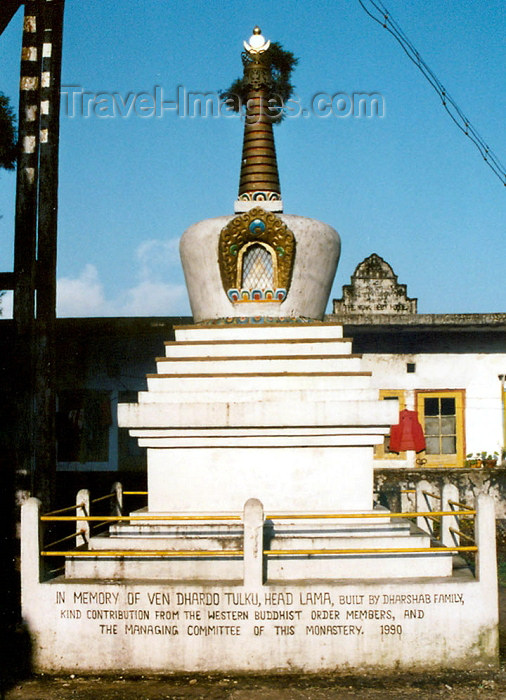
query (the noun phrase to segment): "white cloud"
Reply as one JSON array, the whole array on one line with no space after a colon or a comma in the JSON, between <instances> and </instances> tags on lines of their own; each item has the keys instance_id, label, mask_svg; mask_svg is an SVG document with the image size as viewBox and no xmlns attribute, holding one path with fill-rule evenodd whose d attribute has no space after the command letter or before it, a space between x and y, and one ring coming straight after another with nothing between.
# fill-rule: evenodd
<instances>
[{"instance_id":1,"label":"white cloud","mask_svg":"<svg viewBox=\"0 0 506 700\"><path fill-rule=\"evenodd\" d=\"M170 239L166 241L156 240L145 240L136 249L132 266L136 282L130 287L122 290L116 297L109 297L96 265L87 263L77 277L60 277L57 282L57 316L62 317L158 316L191 315L185 285L181 283L169 283L168 279L179 279L181 275L178 248L178 239ZM1 299L2 318L12 318L12 292L7 292Z\"/></svg>"},{"instance_id":2,"label":"white cloud","mask_svg":"<svg viewBox=\"0 0 506 700\"><path fill-rule=\"evenodd\" d=\"M129 316L170 315L190 315L185 286L156 282L145 280L127 291L122 305L114 315Z\"/></svg>"},{"instance_id":3,"label":"white cloud","mask_svg":"<svg viewBox=\"0 0 506 700\"><path fill-rule=\"evenodd\" d=\"M64 317L105 316L110 315L104 295L103 285L100 281L97 268L88 263L77 278L62 277L57 282L57 315Z\"/></svg>"},{"instance_id":4,"label":"white cloud","mask_svg":"<svg viewBox=\"0 0 506 700\"><path fill-rule=\"evenodd\" d=\"M138 272L139 278L143 280L160 281L167 278L167 272L169 268L176 268L180 271L179 246L179 239L175 238L164 241L155 239L143 241L136 250L135 255L140 267Z\"/></svg>"}]
</instances>

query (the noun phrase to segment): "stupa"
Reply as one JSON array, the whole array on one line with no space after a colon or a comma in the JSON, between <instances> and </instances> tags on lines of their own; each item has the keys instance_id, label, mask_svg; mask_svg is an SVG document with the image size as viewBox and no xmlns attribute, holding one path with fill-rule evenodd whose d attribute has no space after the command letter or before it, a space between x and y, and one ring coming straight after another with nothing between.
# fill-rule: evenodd
<instances>
[{"instance_id":1,"label":"stupa","mask_svg":"<svg viewBox=\"0 0 506 700\"><path fill-rule=\"evenodd\" d=\"M239 190L234 214L198 222L182 235L180 250L195 326L176 329L176 342L166 344L166 357L157 359L158 374L148 377L148 392L139 394L139 403L120 406L119 420L148 450L148 510L155 512L195 513L238 512L249 498L257 497L270 512L323 512L372 508L372 448L383 439L397 415L396 406L379 401L377 393L369 388L369 375L360 369L360 357L351 353L351 341L342 337L342 326L322 322L340 252L340 238L332 227L310 218L284 214L273 133L273 119L268 108L270 75L268 42L257 27L242 53L247 99Z\"/></svg>"},{"instance_id":2,"label":"stupa","mask_svg":"<svg viewBox=\"0 0 506 700\"><path fill-rule=\"evenodd\" d=\"M341 248L337 231L321 221L283 213L271 117L266 107L270 81L269 44L256 27L243 55L247 101L239 192L233 214L198 222L181 236L181 256L195 324L177 327L137 403L119 405L119 421L147 450L148 506L129 514L67 557L64 576L49 582L41 581L38 543L38 506L34 498L24 506L23 606L25 618L35 633L34 656L38 670L91 672L250 671L390 670L435 667L467 667L495 663L497 651L497 588L494 577L493 510L484 501L477 531L480 555L477 579L465 567L454 573L452 547L431 547L430 535L373 503L373 450L398 420L397 402L380 400L341 326L322 320Z\"/></svg>"}]
</instances>

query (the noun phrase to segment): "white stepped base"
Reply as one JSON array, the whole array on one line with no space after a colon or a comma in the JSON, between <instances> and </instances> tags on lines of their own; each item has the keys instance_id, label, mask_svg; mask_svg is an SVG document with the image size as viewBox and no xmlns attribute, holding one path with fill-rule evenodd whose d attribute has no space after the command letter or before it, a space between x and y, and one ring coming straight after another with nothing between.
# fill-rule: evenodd
<instances>
[{"instance_id":1,"label":"white stepped base","mask_svg":"<svg viewBox=\"0 0 506 700\"><path fill-rule=\"evenodd\" d=\"M267 337L271 339L315 339L330 338L334 339L343 337L341 324L316 322L314 323L273 323L249 324L205 325L183 326L175 327L176 341L219 341L230 340L239 341L259 339L263 340Z\"/></svg>"},{"instance_id":2,"label":"white stepped base","mask_svg":"<svg viewBox=\"0 0 506 700\"><path fill-rule=\"evenodd\" d=\"M335 580L422 577L447 577L452 575L452 552L391 553L373 552L356 552L348 554L328 554L320 550L346 549L363 550L417 548L430 547L430 536L406 521L391 523L387 521L373 522L364 518L360 523L351 521L332 523L289 521L266 522L264 548L273 551L283 551L282 555L266 555L265 574L268 581L321 580ZM192 551L195 555L165 558L142 556L101 557L79 556L66 559L65 578L87 579L206 580L239 581L243 574L243 562L240 553L243 547L242 524L208 521L195 524L173 522L151 525L146 522L114 525L110 536L100 536L91 539L89 549L99 551ZM230 550L231 555L201 556L198 552L218 552ZM312 554L290 554L295 550L314 550Z\"/></svg>"},{"instance_id":3,"label":"white stepped base","mask_svg":"<svg viewBox=\"0 0 506 700\"><path fill-rule=\"evenodd\" d=\"M435 577L449 577L452 573L452 558L451 553L432 553L330 555L284 556L280 557L268 556L267 561L267 581L326 580L330 581L362 579L373 580L379 578L393 579ZM65 579L122 580L207 581L241 581L243 574L243 562L241 557L192 557L164 559L134 556L117 559L88 557L84 558L74 557L65 564Z\"/></svg>"},{"instance_id":4,"label":"white stepped base","mask_svg":"<svg viewBox=\"0 0 506 700\"><path fill-rule=\"evenodd\" d=\"M337 510L370 508L373 498L373 448L382 441L398 417L397 403L378 400L377 391L371 388L370 372L361 370L360 356L352 354L350 339L343 339L340 324L314 323L260 323L186 326L176 328L176 341L165 345L166 356L157 360L157 374L147 375L148 392L140 392L138 403L118 405L118 425L129 428L141 447L148 447L148 506L150 512L216 511L223 507L240 510L251 495L259 499L270 512L307 509L331 512Z\"/></svg>"},{"instance_id":5,"label":"white stepped base","mask_svg":"<svg viewBox=\"0 0 506 700\"><path fill-rule=\"evenodd\" d=\"M165 356L170 358L183 357L214 357L229 353L235 356L268 355L272 357L291 355L315 355L319 357L324 353L331 354L351 353L353 341L349 338L327 338L273 339L267 338L240 341L236 340L211 341L199 340L187 342L169 341L165 342Z\"/></svg>"}]
</instances>

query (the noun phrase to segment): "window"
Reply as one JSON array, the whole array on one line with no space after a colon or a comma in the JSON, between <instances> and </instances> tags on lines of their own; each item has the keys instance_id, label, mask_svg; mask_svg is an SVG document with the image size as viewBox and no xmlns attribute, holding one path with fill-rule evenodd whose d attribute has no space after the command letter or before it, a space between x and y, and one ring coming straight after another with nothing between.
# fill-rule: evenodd
<instances>
[{"instance_id":1,"label":"window","mask_svg":"<svg viewBox=\"0 0 506 700\"><path fill-rule=\"evenodd\" d=\"M425 466L462 466L464 458L464 423L463 419L464 401L464 393L461 389L457 391L433 391L429 392L421 391L417 392L417 409L420 422L424 430L426 445L425 451L422 455L427 461Z\"/></svg>"},{"instance_id":2,"label":"window","mask_svg":"<svg viewBox=\"0 0 506 700\"><path fill-rule=\"evenodd\" d=\"M404 451L399 453L390 451L389 442L390 444L390 435L385 436L383 444L377 445L375 447L374 455L375 459L406 459L406 454ZM399 412L405 409L405 394L403 390L380 390L380 399L385 400L393 400L398 399L399 403Z\"/></svg>"},{"instance_id":3,"label":"window","mask_svg":"<svg viewBox=\"0 0 506 700\"><path fill-rule=\"evenodd\" d=\"M247 289L274 289L276 285L275 282L275 259L272 250L267 245L259 243L255 243L244 247L242 258L241 282L238 288Z\"/></svg>"}]
</instances>

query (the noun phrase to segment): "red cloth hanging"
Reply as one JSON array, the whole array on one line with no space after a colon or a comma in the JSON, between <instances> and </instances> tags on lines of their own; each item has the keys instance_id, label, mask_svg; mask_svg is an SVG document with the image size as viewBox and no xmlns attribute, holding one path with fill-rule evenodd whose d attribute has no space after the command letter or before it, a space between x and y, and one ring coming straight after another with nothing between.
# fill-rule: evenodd
<instances>
[{"instance_id":1,"label":"red cloth hanging","mask_svg":"<svg viewBox=\"0 0 506 700\"><path fill-rule=\"evenodd\" d=\"M394 452L398 452L406 450L413 450L417 452L424 450L426 445L423 430L418 420L417 412L404 409L399 413L399 424L391 426L389 450Z\"/></svg>"}]
</instances>

